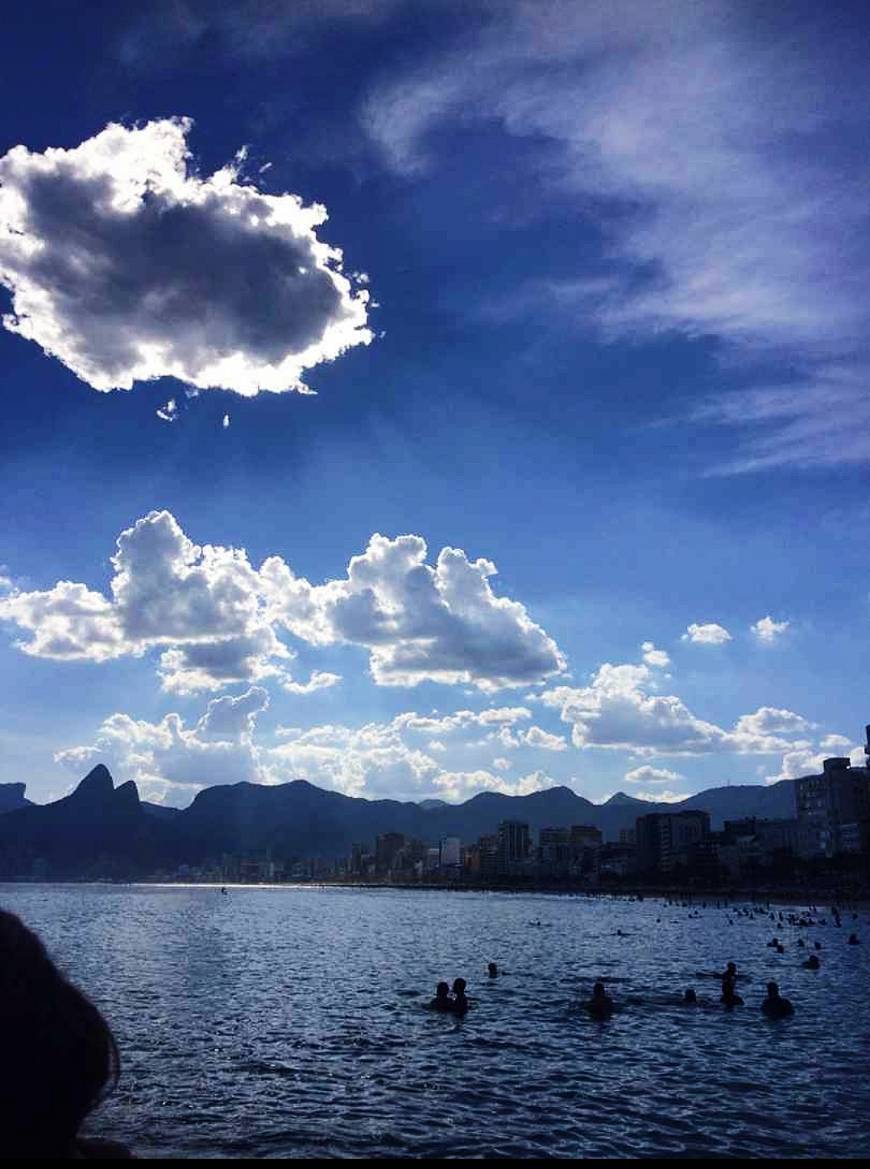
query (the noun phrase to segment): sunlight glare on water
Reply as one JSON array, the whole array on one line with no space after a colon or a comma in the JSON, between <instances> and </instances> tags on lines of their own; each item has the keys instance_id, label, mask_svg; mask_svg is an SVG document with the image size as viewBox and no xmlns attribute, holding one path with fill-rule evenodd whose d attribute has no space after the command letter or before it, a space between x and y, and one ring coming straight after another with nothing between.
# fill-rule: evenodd
<instances>
[{"instance_id":1,"label":"sunlight glare on water","mask_svg":"<svg viewBox=\"0 0 870 1169\"><path fill-rule=\"evenodd\" d=\"M228 897L211 887L5 885L0 901L39 933L60 965L97 1003L115 1030L122 1056L121 1086L90 1123L90 1133L122 1140L141 1156L703 1156L862 1156L868 1152L870 1014L866 994L870 940L868 913L844 912L841 930L829 924L804 930L707 906L696 919L687 908L615 898L306 887L231 888ZM473 1006L463 1020L424 1010L438 980L465 976ZM719 983L696 972L722 969L729 959L738 963L746 1006L727 1013L718 1003ZM622 1009L607 1023L594 1022L580 1006L598 976ZM795 1018L773 1024L758 1011L769 979L775 979L796 1007ZM822 942L820 971L803 970L797 937ZM692 1010L675 1002L690 984L711 1004ZM765 946L773 932L787 945L783 956ZM849 946L845 940L854 928L866 945ZM485 976L490 960L504 972L495 980Z\"/></svg>"}]
</instances>

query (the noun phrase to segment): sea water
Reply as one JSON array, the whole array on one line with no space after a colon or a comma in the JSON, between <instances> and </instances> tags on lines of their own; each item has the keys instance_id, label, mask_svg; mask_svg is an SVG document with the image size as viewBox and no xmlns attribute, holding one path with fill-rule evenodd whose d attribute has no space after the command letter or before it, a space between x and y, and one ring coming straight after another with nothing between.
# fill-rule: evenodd
<instances>
[{"instance_id":1,"label":"sea water","mask_svg":"<svg viewBox=\"0 0 870 1169\"><path fill-rule=\"evenodd\" d=\"M39 933L62 968L98 1005L113 1027L123 1059L120 1086L89 1122L88 1132L125 1141L139 1156L457 1156L862 1156L870 1152L870 1001L870 918L845 912L839 929L822 906L828 925L801 929L721 908L672 906L658 899L308 887L213 887L212 886L0 885L0 901ZM473 1006L462 1020L425 1009L437 981L465 977ZM697 972L721 970L730 959L738 963L745 1006L727 1012L718 1003L719 983ZM795 1004L794 1018L772 1023L758 1009L771 978ZM620 1008L608 1022L595 1022L581 1007L599 977ZM690 984L708 1003L692 1010L676 1002ZM816 939L822 942L820 971L801 968ZM774 933L786 944L782 956L766 945ZM501 976L487 978L487 963L497 962ZM865 944L846 944L854 930Z\"/></svg>"}]
</instances>

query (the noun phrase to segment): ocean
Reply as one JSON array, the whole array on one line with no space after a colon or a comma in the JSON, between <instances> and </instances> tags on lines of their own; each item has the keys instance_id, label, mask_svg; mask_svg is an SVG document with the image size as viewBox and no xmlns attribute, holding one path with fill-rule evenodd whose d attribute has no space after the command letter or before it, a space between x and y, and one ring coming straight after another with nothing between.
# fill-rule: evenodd
<instances>
[{"instance_id":1,"label":"ocean","mask_svg":"<svg viewBox=\"0 0 870 1169\"><path fill-rule=\"evenodd\" d=\"M669 905L659 899L319 887L214 887L8 884L0 886L0 902L38 932L61 967L99 1006L115 1030L123 1062L119 1087L90 1120L87 1132L124 1141L138 1156L225 1157L536 1157L863 1156L870 1152L870 1001L870 915L845 911L839 930L821 906L827 925L801 929L715 907ZM465 977L473 1005L463 1020L425 1010L437 981ZM738 963L745 1006L727 1012L718 1003L719 983L697 972L721 970L729 959ZM770 978L796 1006L793 1019L767 1021L758 1009ZM598 977L619 1006L612 1020L596 1023L581 1007ZM689 985L710 1002L693 1009L676 1002ZM800 967L815 940L822 942L820 971ZM786 944L782 956L765 945L774 933ZM485 974L491 960L503 971L495 980ZM864 944L846 945L854 930Z\"/></svg>"}]
</instances>

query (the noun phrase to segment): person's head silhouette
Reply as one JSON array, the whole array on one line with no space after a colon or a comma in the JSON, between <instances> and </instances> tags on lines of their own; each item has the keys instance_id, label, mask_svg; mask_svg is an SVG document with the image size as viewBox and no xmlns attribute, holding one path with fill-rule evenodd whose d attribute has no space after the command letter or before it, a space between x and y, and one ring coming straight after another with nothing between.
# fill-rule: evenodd
<instances>
[{"instance_id":1,"label":"person's head silhouette","mask_svg":"<svg viewBox=\"0 0 870 1169\"><path fill-rule=\"evenodd\" d=\"M0 909L0 1026L4 1089L0 1096L0 1140L6 1157L75 1156L75 1142L81 1123L117 1081L119 1070L118 1052L111 1030L96 1007L58 971L38 937L13 914ZM116 1146L120 1155L129 1156L128 1151Z\"/></svg>"}]
</instances>

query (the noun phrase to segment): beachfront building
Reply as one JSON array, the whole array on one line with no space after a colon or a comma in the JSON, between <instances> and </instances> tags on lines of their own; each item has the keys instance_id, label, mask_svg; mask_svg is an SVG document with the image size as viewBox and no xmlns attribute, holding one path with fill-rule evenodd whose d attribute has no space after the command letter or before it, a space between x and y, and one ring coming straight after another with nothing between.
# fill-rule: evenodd
<instances>
[{"instance_id":1,"label":"beachfront building","mask_svg":"<svg viewBox=\"0 0 870 1169\"><path fill-rule=\"evenodd\" d=\"M531 851L530 840L529 823L513 820L501 821L498 830L498 863L500 872L506 874L517 872L525 868Z\"/></svg>"},{"instance_id":2,"label":"beachfront building","mask_svg":"<svg viewBox=\"0 0 870 1169\"><path fill-rule=\"evenodd\" d=\"M637 866L640 873L654 873L669 874L680 868L688 868L705 855L705 844L710 838L710 814L700 810L685 810L672 813L651 813L639 817L636 822L636 844Z\"/></svg>"},{"instance_id":3,"label":"beachfront building","mask_svg":"<svg viewBox=\"0 0 870 1169\"><path fill-rule=\"evenodd\" d=\"M440 842L439 864L441 869L457 869L461 863L461 841L459 837L453 836L442 838Z\"/></svg>"},{"instance_id":4,"label":"beachfront building","mask_svg":"<svg viewBox=\"0 0 870 1169\"><path fill-rule=\"evenodd\" d=\"M867 767L852 767L849 757L833 757L824 760L822 773L800 777L795 781L795 792L798 820L806 830L815 833L815 854L829 857L862 851L870 841L870 778Z\"/></svg>"}]
</instances>

